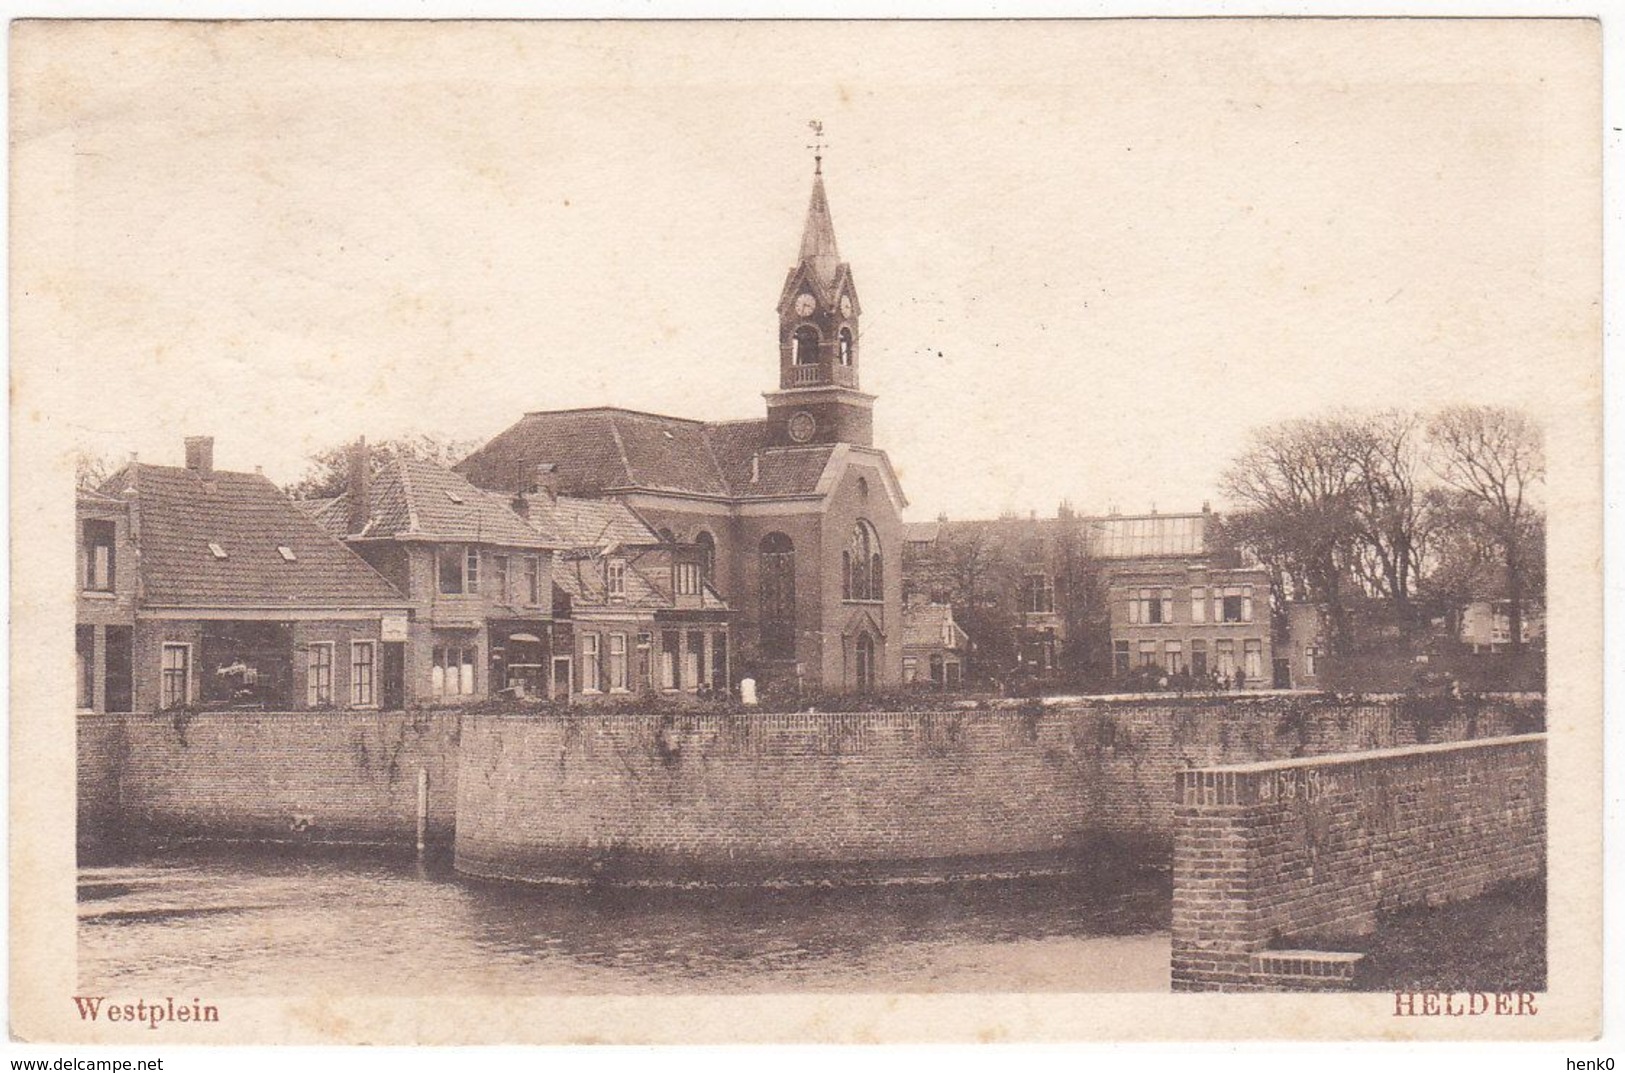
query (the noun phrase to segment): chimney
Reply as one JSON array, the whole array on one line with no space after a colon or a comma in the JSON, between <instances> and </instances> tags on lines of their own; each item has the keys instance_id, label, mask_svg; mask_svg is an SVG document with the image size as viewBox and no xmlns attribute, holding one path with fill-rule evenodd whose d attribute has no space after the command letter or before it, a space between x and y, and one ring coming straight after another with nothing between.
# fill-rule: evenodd
<instances>
[{"instance_id":1,"label":"chimney","mask_svg":"<svg viewBox=\"0 0 1625 1073\"><path fill-rule=\"evenodd\" d=\"M349 450L346 494L348 498L347 531L348 535L359 535L365 530L370 520L370 458L365 438L361 437Z\"/></svg>"},{"instance_id":2,"label":"chimney","mask_svg":"<svg viewBox=\"0 0 1625 1073\"><path fill-rule=\"evenodd\" d=\"M185 455L185 468L196 473L205 478L213 477L213 451L214 441L212 436L191 436L184 439Z\"/></svg>"},{"instance_id":3,"label":"chimney","mask_svg":"<svg viewBox=\"0 0 1625 1073\"><path fill-rule=\"evenodd\" d=\"M751 483L758 483L760 479L760 455L753 453L751 460Z\"/></svg>"},{"instance_id":4,"label":"chimney","mask_svg":"<svg viewBox=\"0 0 1625 1073\"><path fill-rule=\"evenodd\" d=\"M1203 514L1211 514L1211 509L1210 502L1207 500L1203 500L1201 508Z\"/></svg>"},{"instance_id":5,"label":"chimney","mask_svg":"<svg viewBox=\"0 0 1625 1073\"><path fill-rule=\"evenodd\" d=\"M538 463L534 469L532 491L546 497L549 502L556 501L559 493L559 482L556 463Z\"/></svg>"}]
</instances>

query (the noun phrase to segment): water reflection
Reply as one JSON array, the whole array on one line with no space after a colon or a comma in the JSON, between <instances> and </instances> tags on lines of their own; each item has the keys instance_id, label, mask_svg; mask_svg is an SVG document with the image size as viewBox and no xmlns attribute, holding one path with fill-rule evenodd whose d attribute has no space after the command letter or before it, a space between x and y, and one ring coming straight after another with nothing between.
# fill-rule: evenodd
<instances>
[{"instance_id":1,"label":"water reflection","mask_svg":"<svg viewBox=\"0 0 1625 1073\"><path fill-rule=\"evenodd\" d=\"M445 863L361 856L328 857L192 852L80 871L80 973L82 985L104 991L151 987L244 995L336 990L367 994L745 992L821 991L1162 990L1167 988L1169 886L1166 874L1110 868L1095 876L880 888L692 891L522 886L470 881Z\"/></svg>"}]
</instances>

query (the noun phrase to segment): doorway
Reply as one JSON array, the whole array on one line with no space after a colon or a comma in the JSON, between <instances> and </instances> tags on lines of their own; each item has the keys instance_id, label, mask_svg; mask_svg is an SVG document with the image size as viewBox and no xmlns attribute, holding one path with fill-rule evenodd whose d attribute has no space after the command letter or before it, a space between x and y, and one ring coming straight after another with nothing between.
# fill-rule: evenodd
<instances>
[{"instance_id":1,"label":"doorway","mask_svg":"<svg viewBox=\"0 0 1625 1073\"><path fill-rule=\"evenodd\" d=\"M386 710L399 710L405 708L405 645L401 642L383 642L381 656L380 698L382 707Z\"/></svg>"},{"instance_id":2,"label":"doorway","mask_svg":"<svg viewBox=\"0 0 1625 1073\"><path fill-rule=\"evenodd\" d=\"M557 701L568 701L572 691L572 659L568 656L554 656L552 663L551 688L550 695L551 699Z\"/></svg>"}]
</instances>

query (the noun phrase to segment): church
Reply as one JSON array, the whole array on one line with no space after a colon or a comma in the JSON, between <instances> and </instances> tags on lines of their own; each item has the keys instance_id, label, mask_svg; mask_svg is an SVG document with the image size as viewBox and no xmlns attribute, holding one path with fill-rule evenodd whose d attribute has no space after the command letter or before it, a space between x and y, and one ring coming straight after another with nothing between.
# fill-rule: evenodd
<instances>
[{"instance_id":1,"label":"church","mask_svg":"<svg viewBox=\"0 0 1625 1073\"><path fill-rule=\"evenodd\" d=\"M851 692L893 686L903 679L902 510L907 503L887 455L873 444L873 396L861 391L861 305L851 267L841 259L818 156L810 202L797 257L784 282L776 308L778 334L777 387L765 393L765 417L715 423L608 407L529 412L455 467L474 485L494 491L612 499L631 509L671 546L693 552L709 584L733 610L734 652L729 685L750 676L763 686Z\"/></svg>"}]
</instances>

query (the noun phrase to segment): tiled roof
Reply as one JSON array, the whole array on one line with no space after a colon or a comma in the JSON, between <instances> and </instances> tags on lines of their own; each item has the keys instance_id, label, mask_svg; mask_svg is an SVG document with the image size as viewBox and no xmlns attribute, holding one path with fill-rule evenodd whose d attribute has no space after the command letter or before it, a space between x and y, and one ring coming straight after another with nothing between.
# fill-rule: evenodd
<instances>
[{"instance_id":1,"label":"tiled roof","mask_svg":"<svg viewBox=\"0 0 1625 1073\"><path fill-rule=\"evenodd\" d=\"M939 537L942 526L940 522L933 521L929 522L912 522L904 523L904 542L913 543L921 542L934 543Z\"/></svg>"},{"instance_id":2,"label":"tiled roof","mask_svg":"<svg viewBox=\"0 0 1625 1073\"><path fill-rule=\"evenodd\" d=\"M651 556L640 560L636 555L625 557L624 598L610 602L606 586L603 555L565 555L554 562L553 582L569 594L577 612L584 607L653 611L675 608L676 604L668 559L663 556ZM707 610L728 610L728 605L707 582L698 607Z\"/></svg>"},{"instance_id":3,"label":"tiled roof","mask_svg":"<svg viewBox=\"0 0 1625 1073\"><path fill-rule=\"evenodd\" d=\"M541 496L531 496L531 516L533 520L541 520L558 535L562 546L573 548L599 548L612 544L624 546L652 545L659 542L659 536L632 510L615 499L585 499L562 495L550 502Z\"/></svg>"},{"instance_id":4,"label":"tiled roof","mask_svg":"<svg viewBox=\"0 0 1625 1073\"><path fill-rule=\"evenodd\" d=\"M401 605L404 599L388 582L262 476L215 470L208 478L188 469L131 463L101 486L103 494L118 494L134 486L139 514L139 566L144 603L163 606L224 607L369 607ZM278 547L288 548L293 558L284 557Z\"/></svg>"},{"instance_id":5,"label":"tiled roof","mask_svg":"<svg viewBox=\"0 0 1625 1073\"><path fill-rule=\"evenodd\" d=\"M348 493L332 500L314 501L304 506L329 533L349 538L447 541L518 547L549 548L562 545L562 538L534 516L529 524L513 509L509 495L476 488L466 478L432 461L404 458L392 460L369 485L370 513L365 529L359 534L350 533Z\"/></svg>"},{"instance_id":6,"label":"tiled roof","mask_svg":"<svg viewBox=\"0 0 1625 1073\"><path fill-rule=\"evenodd\" d=\"M617 490L635 489L745 498L812 494L834 447L827 445L802 447L770 446L766 420L710 423L609 408L530 413L457 465L456 470L483 487L513 491L529 489L538 463L554 463L558 490L569 496L597 496Z\"/></svg>"}]
</instances>

